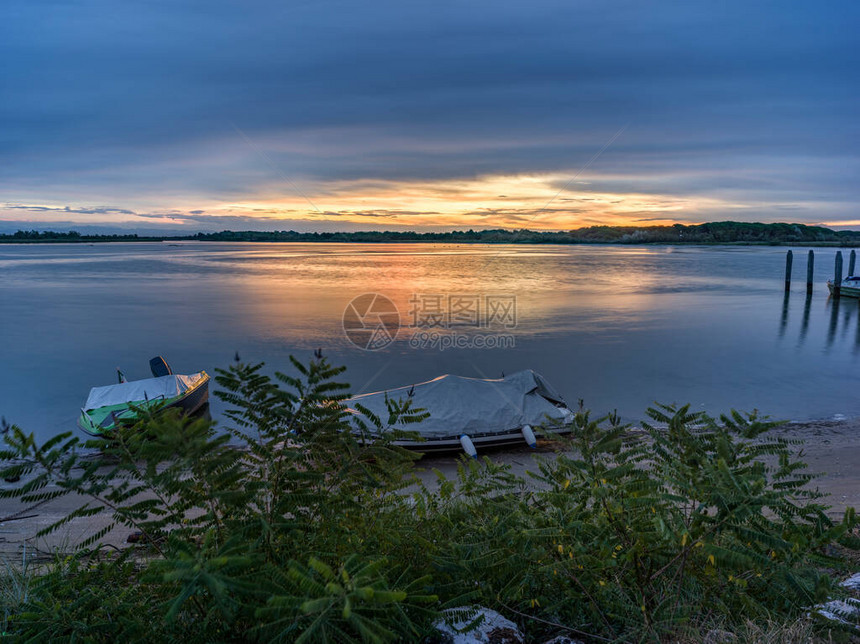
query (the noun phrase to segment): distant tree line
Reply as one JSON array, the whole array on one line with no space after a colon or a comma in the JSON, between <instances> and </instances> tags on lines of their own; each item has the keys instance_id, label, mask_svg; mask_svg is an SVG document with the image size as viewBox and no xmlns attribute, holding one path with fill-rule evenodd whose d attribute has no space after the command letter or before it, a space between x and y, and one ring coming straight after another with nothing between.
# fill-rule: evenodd
<instances>
[{"instance_id":1,"label":"distant tree line","mask_svg":"<svg viewBox=\"0 0 860 644\"><path fill-rule=\"evenodd\" d=\"M84 235L76 231L61 232L55 231L19 230L12 234L0 234L0 242L75 242L116 241L161 241L168 238L160 236L141 237L136 234L112 234Z\"/></svg>"},{"instance_id":2,"label":"distant tree line","mask_svg":"<svg viewBox=\"0 0 860 644\"><path fill-rule=\"evenodd\" d=\"M860 245L860 231L847 230L837 231L820 226L788 223L754 223L726 221L691 225L676 224L669 226L594 226L554 232L497 229L438 232L394 231L327 232L269 231L225 231L184 236L139 236L135 234L109 235L84 235L78 232L21 231L8 235L0 235L0 242L93 242L116 241L181 241L185 240L243 242L331 242L390 243L395 242L456 243L595 244L605 243L620 244L723 244L730 243L743 244Z\"/></svg>"}]
</instances>

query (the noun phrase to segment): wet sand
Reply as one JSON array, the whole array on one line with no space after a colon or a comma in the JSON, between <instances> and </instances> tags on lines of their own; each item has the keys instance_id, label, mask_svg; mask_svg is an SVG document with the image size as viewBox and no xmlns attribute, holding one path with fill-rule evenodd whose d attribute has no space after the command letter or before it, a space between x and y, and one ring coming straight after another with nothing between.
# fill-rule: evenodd
<instances>
[{"instance_id":1,"label":"wet sand","mask_svg":"<svg viewBox=\"0 0 860 644\"><path fill-rule=\"evenodd\" d=\"M860 419L843 421L823 421L788 424L773 431L785 437L802 440L801 457L809 466L808 471L821 475L811 485L830 495L825 501L832 506L829 514L838 520L848 506L860 507ZM49 553L57 550L65 552L74 544L111 522L108 516L76 520L47 538L34 536L39 530L58 520L82 504L82 498L67 496L22 514L22 507L16 500L0 499L0 534L0 557L11 559L20 558L25 547L29 553ZM536 470L535 458L552 458L552 451L534 451L524 448L487 454L493 461L510 464L515 473L523 474L528 470ZM438 469L451 478L456 476L458 457L454 455L422 459L418 464L421 479L432 486L437 478L432 469ZM120 526L107 537L106 542L121 548L132 530ZM12 487L8 483L0 482L0 489Z\"/></svg>"}]
</instances>

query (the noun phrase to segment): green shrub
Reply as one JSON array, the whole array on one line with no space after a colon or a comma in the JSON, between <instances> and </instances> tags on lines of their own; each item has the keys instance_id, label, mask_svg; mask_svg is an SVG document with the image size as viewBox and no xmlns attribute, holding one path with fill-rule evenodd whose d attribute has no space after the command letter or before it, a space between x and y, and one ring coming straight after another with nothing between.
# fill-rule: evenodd
<instances>
[{"instance_id":1,"label":"green shrub","mask_svg":"<svg viewBox=\"0 0 860 644\"><path fill-rule=\"evenodd\" d=\"M608 640L668 639L707 625L749 631L749 620L792 622L814 603L836 592L823 569L845 567L826 547L836 541L846 542L855 522L851 509L840 523L831 521L792 450L795 442L767 434L775 424L735 413L715 419L682 408L658 407L647 412L655 424L636 434L612 416L594 421L584 410L576 414L567 448L556 455L540 455L527 479L513 475L508 466L462 459L456 479L425 486L415 475L414 455L391 444L405 434L389 429L396 423L418 423L427 415L407 401L389 401L388 417L354 428L343 403L347 387L335 380L343 372L318 355L307 367L293 360L296 375L264 375L261 365L236 364L216 375L230 426L223 432L208 420L142 412L139 421L108 438L84 442L66 433L41 445L14 426L5 434L0 476L22 475L21 483L0 493L32 506L65 495L81 497L80 507L39 534L55 532L71 521L105 514L110 523L77 545L74 553L31 578L27 594L7 609L8 631L26 640L138 641L153 638L188 641L416 641L430 632L432 622L442 608L480 603L515 618L534 638L562 627ZM110 531L120 527L142 533L141 545L118 556L101 546Z\"/></svg>"}]
</instances>

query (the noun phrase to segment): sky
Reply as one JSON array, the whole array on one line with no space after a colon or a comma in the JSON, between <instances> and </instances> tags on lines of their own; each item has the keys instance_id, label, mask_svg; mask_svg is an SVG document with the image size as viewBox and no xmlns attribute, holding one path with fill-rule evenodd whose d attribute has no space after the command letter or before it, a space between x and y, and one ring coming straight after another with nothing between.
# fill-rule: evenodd
<instances>
[{"instance_id":1,"label":"sky","mask_svg":"<svg viewBox=\"0 0 860 644\"><path fill-rule=\"evenodd\" d=\"M214 230L435 230L497 228L563 230L593 225L650 225L712 221L784 221L860 229L858 128L860 7L856 2L658 1L388 1L342 2L290 0L234 2L177 0L103 1L4 0L0 12L0 232L28 229L189 233Z\"/></svg>"}]
</instances>

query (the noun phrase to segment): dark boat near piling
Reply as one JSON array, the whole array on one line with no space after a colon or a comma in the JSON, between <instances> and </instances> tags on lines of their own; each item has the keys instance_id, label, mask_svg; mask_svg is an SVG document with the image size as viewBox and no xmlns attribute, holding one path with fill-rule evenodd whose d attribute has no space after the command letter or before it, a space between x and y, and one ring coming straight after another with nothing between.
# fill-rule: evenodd
<instances>
[{"instance_id":1,"label":"dark boat near piling","mask_svg":"<svg viewBox=\"0 0 860 644\"><path fill-rule=\"evenodd\" d=\"M105 436L122 424L132 424L138 415L136 410L154 409L160 411L168 409L178 409L188 416L197 412L209 401L209 375L204 371L189 375L174 374L164 358L158 356L149 361L153 378L127 382L119 371L120 380L118 384L92 388L78 419L78 427L87 434L98 437Z\"/></svg>"},{"instance_id":2,"label":"dark boat near piling","mask_svg":"<svg viewBox=\"0 0 860 644\"><path fill-rule=\"evenodd\" d=\"M860 298L860 276L849 276L842 281L839 287L839 291L838 295L846 297ZM836 287L833 280L828 280L827 285L831 295L834 295Z\"/></svg>"}]
</instances>

